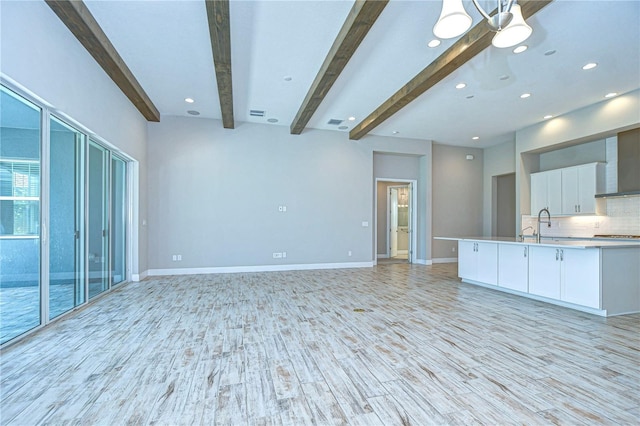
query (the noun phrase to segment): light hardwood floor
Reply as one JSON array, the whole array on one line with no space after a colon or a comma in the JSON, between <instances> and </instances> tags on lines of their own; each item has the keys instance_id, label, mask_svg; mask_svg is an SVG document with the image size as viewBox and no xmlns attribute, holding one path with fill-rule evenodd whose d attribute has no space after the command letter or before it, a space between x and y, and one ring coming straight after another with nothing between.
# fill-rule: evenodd
<instances>
[{"instance_id":1,"label":"light hardwood floor","mask_svg":"<svg viewBox=\"0 0 640 426\"><path fill-rule=\"evenodd\" d=\"M561 424L638 424L640 420L640 315L603 318L462 283L456 278L456 265L430 266L395 264L363 269L162 277L126 285L1 352L1 424L163 424L296 425Z\"/></svg>"}]
</instances>

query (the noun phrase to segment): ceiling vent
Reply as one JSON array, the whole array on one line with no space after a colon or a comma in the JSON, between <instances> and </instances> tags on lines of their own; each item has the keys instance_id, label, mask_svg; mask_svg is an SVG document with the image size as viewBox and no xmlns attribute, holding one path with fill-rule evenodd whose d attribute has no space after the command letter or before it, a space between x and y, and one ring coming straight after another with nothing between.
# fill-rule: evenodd
<instances>
[{"instance_id":1,"label":"ceiling vent","mask_svg":"<svg viewBox=\"0 0 640 426\"><path fill-rule=\"evenodd\" d=\"M250 116L259 117L264 117L265 115L265 111L263 110L250 110Z\"/></svg>"},{"instance_id":2,"label":"ceiling vent","mask_svg":"<svg viewBox=\"0 0 640 426\"><path fill-rule=\"evenodd\" d=\"M330 125L336 125L336 126L341 124L344 120L336 119L330 119L327 124Z\"/></svg>"}]
</instances>

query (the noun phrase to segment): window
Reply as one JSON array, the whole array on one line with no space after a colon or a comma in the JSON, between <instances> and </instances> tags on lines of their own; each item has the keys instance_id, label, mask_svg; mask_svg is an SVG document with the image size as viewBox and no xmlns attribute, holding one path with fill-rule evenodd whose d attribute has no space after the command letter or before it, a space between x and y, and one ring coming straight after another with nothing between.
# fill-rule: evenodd
<instances>
[{"instance_id":1,"label":"window","mask_svg":"<svg viewBox=\"0 0 640 426\"><path fill-rule=\"evenodd\" d=\"M39 212L40 174L40 161L12 159L0 159L0 236L37 236L39 232Z\"/></svg>"}]
</instances>

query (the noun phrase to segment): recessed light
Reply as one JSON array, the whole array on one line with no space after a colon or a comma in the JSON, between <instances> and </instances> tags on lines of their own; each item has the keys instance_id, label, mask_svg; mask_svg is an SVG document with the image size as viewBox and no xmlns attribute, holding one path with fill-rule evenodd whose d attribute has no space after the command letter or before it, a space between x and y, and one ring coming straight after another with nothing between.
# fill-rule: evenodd
<instances>
[{"instance_id":1,"label":"recessed light","mask_svg":"<svg viewBox=\"0 0 640 426\"><path fill-rule=\"evenodd\" d=\"M458 83L455 87L457 88L455 89L461 89L466 87L466 84L461 82L462 83Z\"/></svg>"},{"instance_id":2,"label":"recessed light","mask_svg":"<svg viewBox=\"0 0 640 426\"><path fill-rule=\"evenodd\" d=\"M605 98L609 98L617 96L619 94L616 92L611 92L607 94L606 93Z\"/></svg>"},{"instance_id":3,"label":"recessed light","mask_svg":"<svg viewBox=\"0 0 640 426\"><path fill-rule=\"evenodd\" d=\"M433 39L428 43L428 47L433 48L434 48L440 45L441 43L442 42L438 39Z\"/></svg>"},{"instance_id":4,"label":"recessed light","mask_svg":"<svg viewBox=\"0 0 640 426\"><path fill-rule=\"evenodd\" d=\"M474 98L474 95L468 95L467 94L466 99L470 99Z\"/></svg>"},{"instance_id":5,"label":"recessed light","mask_svg":"<svg viewBox=\"0 0 640 426\"><path fill-rule=\"evenodd\" d=\"M191 115L198 116L196 115L200 115L200 112L193 110L188 110L187 113Z\"/></svg>"},{"instance_id":6,"label":"recessed light","mask_svg":"<svg viewBox=\"0 0 640 426\"><path fill-rule=\"evenodd\" d=\"M268 117L267 122L272 123L277 123L278 121L278 119L276 118L269 118Z\"/></svg>"},{"instance_id":7,"label":"recessed light","mask_svg":"<svg viewBox=\"0 0 640 426\"><path fill-rule=\"evenodd\" d=\"M292 81L292 77L290 76L285 76L284 79L284 81Z\"/></svg>"},{"instance_id":8,"label":"recessed light","mask_svg":"<svg viewBox=\"0 0 640 426\"><path fill-rule=\"evenodd\" d=\"M346 126L342 125L344 126L339 126L338 129L340 130L344 130L348 129L348 126Z\"/></svg>"},{"instance_id":9,"label":"recessed light","mask_svg":"<svg viewBox=\"0 0 640 426\"><path fill-rule=\"evenodd\" d=\"M348 118L348 121L355 121L356 119L356 118L352 116Z\"/></svg>"},{"instance_id":10,"label":"recessed light","mask_svg":"<svg viewBox=\"0 0 640 426\"><path fill-rule=\"evenodd\" d=\"M553 115L546 115L542 118L547 119L553 118Z\"/></svg>"},{"instance_id":11,"label":"recessed light","mask_svg":"<svg viewBox=\"0 0 640 426\"><path fill-rule=\"evenodd\" d=\"M514 50L513 48L513 53L514 53L518 54L523 52L527 50L528 48L528 46L526 45L519 45L521 46L517 46Z\"/></svg>"},{"instance_id":12,"label":"recessed light","mask_svg":"<svg viewBox=\"0 0 640 426\"><path fill-rule=\"evenodd\" d=\"M550 56L556 53L556 50L549 50L544 53L545 56Z\"/></svg>"},{"instance_id":13,"label":"recessed light","mask_svg":"<svg viewBox=\"0 0 640 426\"><path fill-rule=\"evenodd\" d=\"M475 136L471 138L473 139L471 140L479 140L479 136Z\"/></svg>"},{"instance_id":14,"label":"recessed light","mask_svg":"<svg viewBox=\"0 0 640 426\"><path fill-rule=\"evenodd\" d=\"M597 67L598 64L594 62L591 62L586 64L581 68L584 70L589 70L594 68Z\"/></svg>"},{"instance_id":15,"label":"recessed light","mask_svg":"<svg viewBox=\"0 0 640 426\"><path fill-rule=\"evenodd\" d=\"M194 103L194 99L190 98L186 98L184 99L186 103Z\"/></svg>"},{"instance_id":16,"label":"recessed light","mask_svg":"<svg viewBox=\"0 0 640 426\"><path fill-rule=\"evenodd\" d=\"M520 98L524 99L529 97L532 95L529 93L522 93L524 94L520 95Z\"/></svg>"}]
</instances>

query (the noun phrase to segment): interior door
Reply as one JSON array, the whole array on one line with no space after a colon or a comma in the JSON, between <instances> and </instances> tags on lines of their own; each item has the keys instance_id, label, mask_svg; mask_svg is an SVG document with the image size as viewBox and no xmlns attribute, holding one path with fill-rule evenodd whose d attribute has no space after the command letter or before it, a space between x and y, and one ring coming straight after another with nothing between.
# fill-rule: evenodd
<instances>
[{"instance_id":1,"label":"interior door","mask_svg":"<svg viewBox=\"0 0 640 426\"><path fill-rule=\"evenodd\" d=\"M390 257L396 257L398 254L398 188L390 188L389 197L389 204L390 208L389 215L389 237L390 253Z\"/></svg>"}]
</instances>

